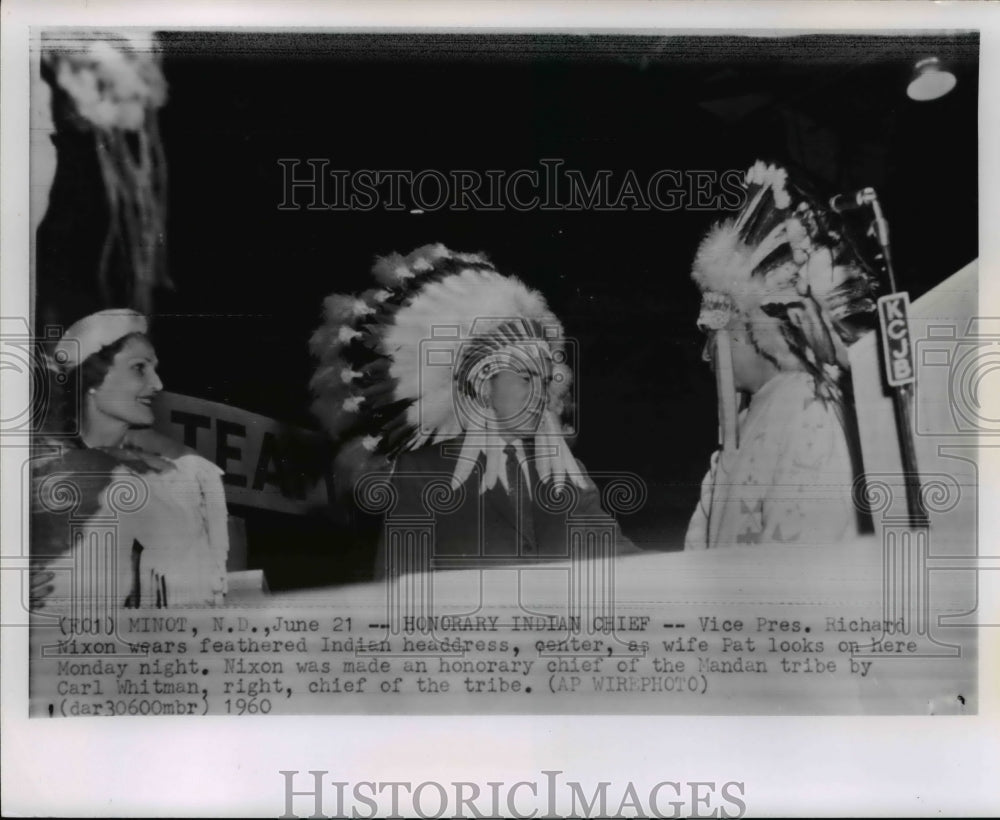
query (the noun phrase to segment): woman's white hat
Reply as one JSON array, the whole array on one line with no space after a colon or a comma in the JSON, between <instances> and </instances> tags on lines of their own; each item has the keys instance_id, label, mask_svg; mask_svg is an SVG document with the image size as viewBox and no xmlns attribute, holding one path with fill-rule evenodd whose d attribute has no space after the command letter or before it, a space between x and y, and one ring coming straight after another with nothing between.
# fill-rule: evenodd
<instances>
[{"instance_id":1,"label":"woman's white hat","mask_svg":"<svg viewBox=\"0 0 1000 820\"><path fill-rule=\"evenodd\" d=\"M109 309L92 314L76 322L63 334L54 351L54 357L57 364L65 372L77 367L90 356L109 345L128 335L139 333L145 335L148 331L148 319L142 314L130 309Z\"/></svg>"}]
</instances>

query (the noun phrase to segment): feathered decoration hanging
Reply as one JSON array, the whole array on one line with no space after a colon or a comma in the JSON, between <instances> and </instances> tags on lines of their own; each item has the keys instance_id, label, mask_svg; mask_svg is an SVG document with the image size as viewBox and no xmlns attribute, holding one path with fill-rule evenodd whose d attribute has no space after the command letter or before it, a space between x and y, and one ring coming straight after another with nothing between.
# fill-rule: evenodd
<instances>
[{"instance_id":1,"label":"feathered decoration hanging","mask_svg":"<svg viewBox=\"0 0 1000 820\"><path fill-rule=\"evenodd\" d=\"M316 397L312 409L339 448L334 467L344 486L352 486L365 471L386 467L399 453L465 435L466 455L485 452L490 461L489 431L479 424L480 383L490 374L489 363L511 347L547 358L554 370L547 386L546 409L535 440L540 476L561 482L579 471L562 437L561 419L568 410L572 374L565 363L563 328L540 294L513 277L501 275L484 255L454 252L441 244L426 245L405 256L396 253L377 259L372 272L377 286L358 295L333 294L324 301L324 323L314 333L309 346L320 363L309 385ZM463 458L455 481L465 480L475 459Z\"/></svg>"},{"instance_id":2,"label":"feathered decoration hanging","mask_svg":"<svg viewBox=\"0 0 1000 820\"><path fill-rule=\"evenodd\" d=\"M721 327L730 318L739 317L746 325L756 348L783 370L806 370L814 374L822 390L834 390L842 370L848 368L847 347L860 334L856 318L874 311L875 278L864 259L848 239L836 216L792 183L785 169L757 161L745 176L746 202L735 217L714 226L702 240L693 263L692 277L704 294L700 324L705 327Z\"/></svg>"},{"instance_id":3,"label":"feathered decoration hanging","mask_svg":"<svg viewBox=\"0 0 1000 820\"><path fill-rule=\"evenodd\" d=\"M94 32L59 33L42 38L42 63L54 88L69 102L69 121L76 129L92 132L109 213L109 224L98 266L98 284L105 302L113 301L111 271L116 255L130 273L129 296L132 305L144 313L151 313L154 287L173 287L166 268L166 226L167 178L166 161L156 114L166 101L168 88L162 73L155 40L148 33Z\"/></svg>"}]
</instances>

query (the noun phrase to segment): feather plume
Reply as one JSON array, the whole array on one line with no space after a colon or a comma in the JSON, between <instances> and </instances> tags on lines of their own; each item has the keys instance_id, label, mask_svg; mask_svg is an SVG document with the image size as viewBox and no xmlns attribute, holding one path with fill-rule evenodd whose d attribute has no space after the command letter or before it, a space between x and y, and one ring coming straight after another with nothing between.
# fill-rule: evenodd
<instances>
[{"instance_id":1,"label":"feather plume","mask_svg":"<svg viewBox=\"0 0 1000 820\"><path fill-rule=\"evenodd\" d=\"M718 324L706 320L729 303L746 325L757 348L784 369L842 367L846 361L846 344L854 340L857 331L852 329L849 318L874 311L874 282L867 272L867 265L854 246L845 241L834 214L828 213L823 204L812 200L792 184L785 169L758 161L746 172L746 202L736 217L712 226L697 248L691 276L705 296L703 311L706 326Z\"/></svg>"},{"instance_id":2,"label":"feather plume","mask_svg":"<svg viewBox=\"0 0 1000 820\"><path fill-rule=\"evenodd\" d=\"M392 254L377 259L372 272L376 280L386 288L391 288L399 285L403 280L408 270L402 256L397 253Z\"/></svg>"},{"instance_id":3,"label":"feather plume","mask_svg":"<svg viewBox=\"0 0 1000 820\"><path fill-rule=\"evenodd\" d=\"M368 313L374 312L374 308L370 308L363 300L353 296L335 294L327 297L324 303L324 318L326 322L346 324Z\"/></svg>"}]
</instances>

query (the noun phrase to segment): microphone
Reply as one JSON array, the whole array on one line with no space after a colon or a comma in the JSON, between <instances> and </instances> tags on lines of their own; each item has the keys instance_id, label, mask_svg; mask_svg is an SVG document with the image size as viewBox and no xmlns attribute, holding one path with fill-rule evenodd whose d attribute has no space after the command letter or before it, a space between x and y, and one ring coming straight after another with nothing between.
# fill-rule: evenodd
<instances>
[{"instance_id":1,"label":"microphone","mask_svg":"<svg viewBox=\"0 0 1000 820\"><path fill-rule=\"evenodd\" d=\"M874 201L876 197L874 189L869 187L848 193L838 194L830 198L829 205L834 212L839 214L848 211L862 208Z\"/></svg>"},{"instance_id":2,"label":"microphone","mask_svg":"<svg viewBox=\"0 0 1000 820\"><path fill-rule=\"evenodd\" d=\"M895 276L891 260L889 240L889 225L883 214L876 192L871 186L853 192L835 195L829 199L829 207L836 213L841 214L849 211L871 206L873 215L873 221L868 233L876 238L881 248L884 266L890 285L890 293L896 293Z\"/></svg>"}]
</instances>

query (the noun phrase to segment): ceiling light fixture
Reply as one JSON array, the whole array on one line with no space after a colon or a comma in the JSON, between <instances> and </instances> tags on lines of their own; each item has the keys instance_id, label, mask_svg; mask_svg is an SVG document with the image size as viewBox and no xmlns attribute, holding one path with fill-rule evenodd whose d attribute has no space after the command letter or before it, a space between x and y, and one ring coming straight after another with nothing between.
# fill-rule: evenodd
<instances>
[{"instance_id":1,"label":"ceiling light fixture","mask_svg":"<svg viewBox=\"0 0 1000 820\"><path fill-rule=\"evenodd\" d=\"M907 89L907 95L912 99L918 101L928 101L937 99L945 95L953 89L957 81L955 75L942 67L940 60L936 56L917 61L914 71L914 75Z\"/></svg>"}]
</instances>

